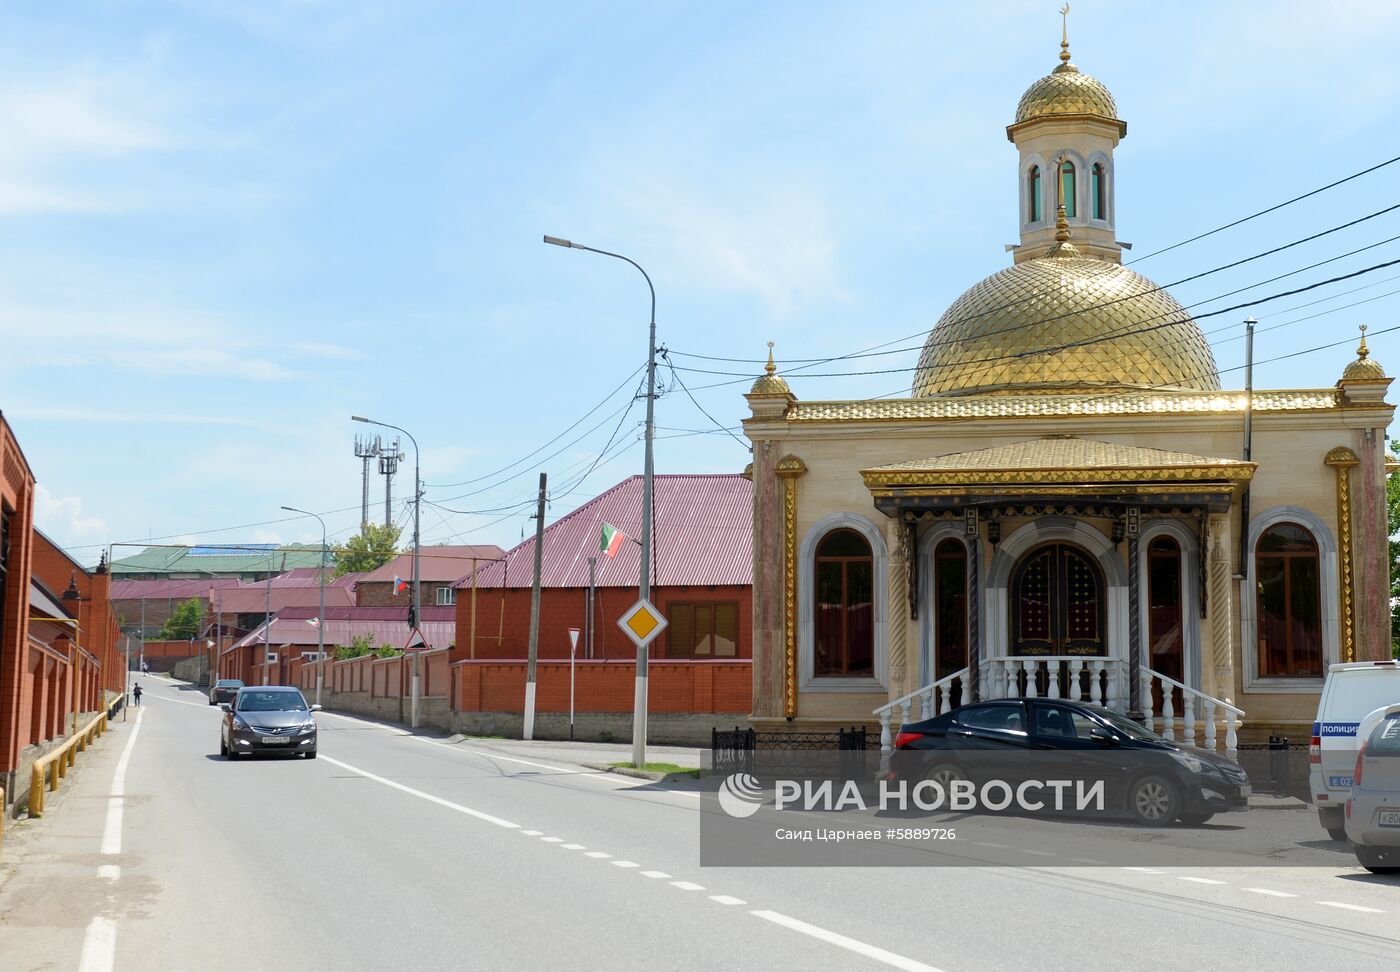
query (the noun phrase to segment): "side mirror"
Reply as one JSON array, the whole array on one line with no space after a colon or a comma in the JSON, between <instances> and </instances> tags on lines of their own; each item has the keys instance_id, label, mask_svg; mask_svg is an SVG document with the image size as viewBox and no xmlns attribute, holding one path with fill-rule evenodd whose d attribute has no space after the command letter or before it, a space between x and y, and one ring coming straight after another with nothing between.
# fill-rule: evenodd
<instances>
[{"instance_id":1,"label":"side mirror","mask_svg":"<svg viewBox=\"0 0 1400 972\"><path fill-rule=\"evenodd\" d=\"M1116 735L1101 727L1092 727L1089 732L1089 738L1096 740L1102 746L1114 746L1118 745L1119 741Z\"/></svg>"},{"instance_id":2,"label":"side mirror","mask_svg":"<svg viewBox=\"0 0 1400 972\"><path fill-rule=\"evenodd\" d=\"M232 707L230 703L221 703L219 707L222 711L227 712L232 712Z\"/></svg>"},{"instance_id":3,"label":"side mirror","mask_svg":"<svg viewBox=\"0 0 1400 972\"><path fill-rule=\"evenodd\" d=\"M311 712L315 712L322 711L322 706L319 704L313 704L309 707Z\"/></svg>"}]
</instances>

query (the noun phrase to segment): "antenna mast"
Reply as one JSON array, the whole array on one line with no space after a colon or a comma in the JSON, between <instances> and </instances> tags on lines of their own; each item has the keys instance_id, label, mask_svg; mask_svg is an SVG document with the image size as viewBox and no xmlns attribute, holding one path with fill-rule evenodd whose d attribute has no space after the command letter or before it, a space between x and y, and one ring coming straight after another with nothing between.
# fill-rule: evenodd
<instances>
[{"instance_id":1,"label":"antenna mast","mask_svg":"<svg viewBox=\"0 0 1400 972\"><path fill-rule=\"evenodd\" d=\"M391 527L393 523L392 498L392 482L398 468L398 463L404 459L405 455L401 449L400 440L397 435L393 442L386 450L379 446L379 440L376 436L376 445L379 450L379 473L385 476L385 496L384 527Z\"/></svg>"},{"instance_id":2,"label":"antenna mast","mask_svg":"<svg viewBox=\"0 0 1400 972\"><path fill-rule=\"evenodd\" d=\"M362 531L369 525L370 464L370 460L378 456L380 450L378 438L372 440L367 436L363 438L357 435L354 441L354 454L362 460L362 508L361 527Z\"/></svg>"}]
</instances>

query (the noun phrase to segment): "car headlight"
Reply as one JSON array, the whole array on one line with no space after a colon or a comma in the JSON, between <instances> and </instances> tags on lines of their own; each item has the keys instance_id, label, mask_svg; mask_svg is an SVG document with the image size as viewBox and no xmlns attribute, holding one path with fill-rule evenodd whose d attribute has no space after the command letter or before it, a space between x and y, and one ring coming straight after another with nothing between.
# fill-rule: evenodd
<instances>
[{"instance_id":1,"label":"car headlight","mask_svg":"<svg viewBox=\"0 0 1400 972\"><path fill-rule=\"evenodd\" d=\"M1179 763L1190 772L1195 773L1201 773L1205 765L1203 761L1197 757L1180 751L1171 751L1170 755Z\"/></svg>"},{"instance_id":2,"label":"car headlight","mask_svg":"<svg viewBox=\"0 0 1400 972\"><path fill-rule=\"evenodd\" d=\"M298 735L306 735L315 732L316 726L314 722L308 722L301 726Z\"/></svg>"},{"instance_id":3,"label":"car headlight","mask_svg":"<svg viewBox=\"0 0 1400 972\"><path fill-rule=\"evenodd\" d=\"M249 731L251 727L242 719L235 715L232 721L233 729L237 731Z\"/></svg>"}]
</instances>

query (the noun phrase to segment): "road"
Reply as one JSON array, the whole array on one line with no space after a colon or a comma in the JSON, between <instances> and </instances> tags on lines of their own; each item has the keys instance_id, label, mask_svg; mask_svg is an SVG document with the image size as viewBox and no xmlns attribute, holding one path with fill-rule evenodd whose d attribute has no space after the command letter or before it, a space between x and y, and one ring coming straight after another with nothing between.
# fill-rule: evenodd
<instances>
[{"instance_id":1,"label":"road","mask_svg":"<svg viewBox=\"0 0 1400 972\"><path fill-rule=\"evenodd\" d=\"M992 970L1009 969L1316 969L1400 967L1400 880L1375 878L1345 861L1318 867L1090 867L706 868L698 866L699 800L695 793L591 771L551 758L506 755L470 741L456 744L357 719L321 712L320 759L225 760L217 756L218 712L190 687L150 679L144 709L107 736L49 816L23 833L20 865L0 887L0 963L8 970L440 969L599 968Z\"/></svg>"}]
</instances>

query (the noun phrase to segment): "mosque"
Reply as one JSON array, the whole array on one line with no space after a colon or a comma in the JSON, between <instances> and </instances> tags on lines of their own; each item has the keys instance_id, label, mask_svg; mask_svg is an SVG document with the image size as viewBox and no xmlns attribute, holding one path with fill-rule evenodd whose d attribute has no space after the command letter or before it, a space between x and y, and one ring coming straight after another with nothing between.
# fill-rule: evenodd
<instances>
[{"instance_id":1,"label":"mosque","mask_svg":"<svg viewBox=\"0 0 1400 972\"><path fill-rule=\"evenodd\" d=\"M748 395L754 506L753 723L760 729L816 729L879 723L886 746L899 725L973 700L1023 695L1091 700L1147 720L1175 738L1226 750L1277 733L1306 739L1327 667L1345 661L1391 657L1385 485L1388 377L1362 341L1336 383L1311 389L1223 390L1211 348L1192 316L1165 290L1126 266L1116 234L1115 149L1128 130L1107 87L1072 64L1066 37L1055 70L1027 88L1006 131L1018 154L1014 193L1021 235L1011 265L969 288L942 316L927 338L908 399L802 401L770 361Z\"/></svg>"}]
</instances>

